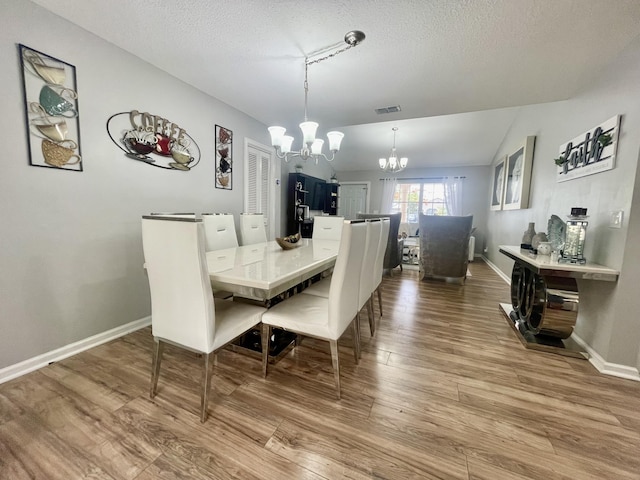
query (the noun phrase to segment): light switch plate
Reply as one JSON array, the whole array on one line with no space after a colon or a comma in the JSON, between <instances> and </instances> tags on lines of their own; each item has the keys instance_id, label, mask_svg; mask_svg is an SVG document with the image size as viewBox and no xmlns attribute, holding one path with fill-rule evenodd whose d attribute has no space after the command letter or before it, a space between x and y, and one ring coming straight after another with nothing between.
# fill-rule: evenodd
<instances>
[{"instance_id":1,"label":"light switch plate","mask_svg":"<svg viewBox=\"0 0 640 480\"><path fill-rule=\"evenodd\" d=\"M609 227L612 228L620 228L622 227L623 217L623 212L624 211L620 210L618 211L614 211L610 212L610 218Z\"/></svg>"}]
</instances>

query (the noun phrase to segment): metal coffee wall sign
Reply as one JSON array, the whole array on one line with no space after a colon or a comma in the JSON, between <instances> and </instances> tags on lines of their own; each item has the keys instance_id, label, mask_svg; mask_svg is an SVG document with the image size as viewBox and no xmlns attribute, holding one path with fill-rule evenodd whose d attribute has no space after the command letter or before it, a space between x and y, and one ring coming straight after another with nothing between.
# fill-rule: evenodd
<instances>
[{"instance_id":1,"label":"metal coffee wall sign","mask_svg":"<svg viewBox=\"0 0 640 480\"><path fill-rule=\"evenodd\" d=\"M175 170L188 171L200 162L200 150L195 142L182 127L161 116L135 110L128 112L123 112L112 115L107 122L107 131L113 142L123 151L127 157L156 167Z\"/></svg>"},{"instance_id":2,"label":"metal coffee wall sign","mask_svg":"<svg viewBox=\"0 0 640 480\"><path fill-rule=\"evenodd\" d=\"M557 168L557 181L562 182L610 170L614 168L620 122L620 116L616 115L603 123L568 142L560 146L559 152L560 156L555 161Z\"/></svg>"}]
</instances>

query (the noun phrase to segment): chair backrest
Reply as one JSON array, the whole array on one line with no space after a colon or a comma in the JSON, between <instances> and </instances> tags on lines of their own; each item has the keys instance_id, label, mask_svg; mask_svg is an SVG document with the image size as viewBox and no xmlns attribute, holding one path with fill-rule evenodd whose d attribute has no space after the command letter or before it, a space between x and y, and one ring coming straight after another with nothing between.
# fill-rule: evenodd
<instances>
[{"instance_id":1,"label":"chair backrest","mask_svg":"<svg viewBox=\"0 0 640 480\"><path fill-rule=\"evenodd\" d=\"M358 300L360 277L364 253L363 245L366 239L366 225L363 221L351 220L345 220L343 227L338 254L331 279L328 302L329 306L328 325L330 330L337 338L348 326L355 316L358 310Z\"/></svg>"},{"instance_id":2,"label":"chair backrest","mask_svg":"<svg viewBox=\"0 0 640 480\"><path fill-rule=\"evenodd\" d=\"M390 222L390 218L381 218L381 226L380 239L374 269L374 277L373 290L379 286L382 280L384 265L384 258L389 236Z\"/></svg>"},{"instance_id":3,"label":"chair backrest","mask_svg":"<svg viewBox=\"0 0 640 480\"><path fill-rule=\"evenodd\" d=\"M385 252L384 263L384 268L394 268L401 264L402 256L402 244L398 242L398 234L402 215L400 211L396 213L370 214L364 213L358 213L357 217L362 219L379 218L390 218L390 226L387 245Z\"/></svg>"},{"instance_id":4,"label":"chair backrest","mask_svg":"<svg viewBox=\"0 0 640 480\"><path fill-rule=\"evenodd\" d=\"M314 216L312 239L323 240L340 240L345 217L331 216Z\"/></svg>"},{"instance_id":5,"label":"chair backrest","mask_svg":"<svg viewBox=\"0 0 640 480\"><path fill-rule=\"evenodd\" d=\"M233 214L202 214L206 241L206 251L214 251L238 246L238 242L236 232L234 218Z\"/></svg>"},{"instance_id":6,"label":"chair backrest","mask_svg":"<svg viewBox=\"0 0 640 480\"><path fill-rule=\"evenodd\" d=\"M195 219L197 214L193 213L152 213L149 215L154 216L164 217L185 218L191 218Z\"/></svg>"},{"instance_id":7,"label":"chair backrest","mask_svg":"<svg viewBox=\"0 0 640 480\"><path fill-rule=\"evenodd\" d=\"M420 226L420 257L421 269L425 276L452 277L459 278L467 275L469 240L472 228L473 216L443 216L425 215L419 214Z\"/></svg>"},{"instance_id":8,"label":"chair backrest","mask_svg":"<svg viewBox=\"0 0 640 480\"><path fill-rule=\"evenodd\" d=\"M240 216L240 232L242 245L246 245L267 242L266 229L264 223L264 215L261 213L242 213Z\"/></svg>"},{"instance_id":9,"label":"chair backrest","mask_svg":"<svg viewBox=\"0 0 640 480\"><path fill-rule=\"evenodd\" d=\"M372 219L366 221L366 237L364 247L364 256L362 264L360 285L359 290L359 295L358 308L361 309L369 299L372 292L375 288L373 284L374 280L374 272L380 239L380 234L382 226L380 219Z\"/></svg>"},{"instance_id":10,"label":"chair backrest","mask_svg":"<svg viewBox=\"0 0 640 480\"><path fill-rule=\"evenodd\" d=\"M212 351L215 332L215 310L213 296L208 272L204 244L204 232L202 220L193 218L144 216L142 220L142 235L144 255L151 296L152 320L152 336L201 352L208 353Z\"/></svg>"}]
</instances>

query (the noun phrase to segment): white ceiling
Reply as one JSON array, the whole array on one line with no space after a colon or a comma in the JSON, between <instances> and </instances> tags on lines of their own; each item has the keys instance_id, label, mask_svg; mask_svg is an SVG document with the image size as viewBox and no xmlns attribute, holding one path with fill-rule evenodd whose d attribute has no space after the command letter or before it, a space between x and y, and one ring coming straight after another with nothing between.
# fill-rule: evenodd
<instances>
[{"instance_id":1,"label":"white ceiling","mask_svg":"<svg viewBox=\"0 0 640 480\"><path fill-rule=\"evenodd\" d=\"M398 126L397 148L400 155L409 157L410 166L489 165L516 113L515 106L568 99L584 88L640 33L640 0L627 0L199 0L33 0L40 5L268 125L279 124L292 131L299 149L299 123L304 117L304 56L341 41L348 30L363 30L368 38L359 46L309 68L309 119L320 122L319 135L336 128L346 133L342 149L333 165L339 171L375 168L379 156L388 156L393 141L392 126ZM402 112L380 116L373 109L400 104Z\"/></svg>"}]
</instances>

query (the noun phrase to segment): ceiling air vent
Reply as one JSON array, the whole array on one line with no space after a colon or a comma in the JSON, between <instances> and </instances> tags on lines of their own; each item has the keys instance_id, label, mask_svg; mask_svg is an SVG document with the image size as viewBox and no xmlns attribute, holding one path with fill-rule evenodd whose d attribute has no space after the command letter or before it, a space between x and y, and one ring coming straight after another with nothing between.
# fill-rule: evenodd
<instances>
[{"instance_id":1,"label":"ceiling air vent","mask_svg":"<svg viewBox=\"0 0 640 480\"><path fill-rule=\"evenodd\" d=\"M384 114L400 112L402 110L401 109L400 105L394 105L396 106L392 106L374 109L377 114Z\"/></svg>"}]
</instances>

